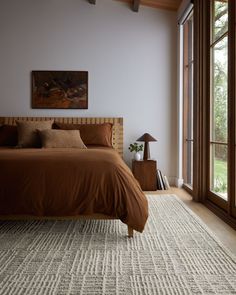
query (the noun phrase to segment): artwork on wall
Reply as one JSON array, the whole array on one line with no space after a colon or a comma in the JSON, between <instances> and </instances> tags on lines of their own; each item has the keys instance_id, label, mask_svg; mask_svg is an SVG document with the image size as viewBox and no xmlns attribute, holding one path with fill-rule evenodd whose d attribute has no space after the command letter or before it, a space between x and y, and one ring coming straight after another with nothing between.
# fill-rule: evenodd
<instances>
[{"instance_id":1,"label":"artwork on wall","mask_svg":"<svg viewBox=\"0 0 236 295\"><path fill-rule=\"evenodd\" d=\"M51 109L88 109L88 71L32 71L32 108Z\"/></svg>"}]
</instances>

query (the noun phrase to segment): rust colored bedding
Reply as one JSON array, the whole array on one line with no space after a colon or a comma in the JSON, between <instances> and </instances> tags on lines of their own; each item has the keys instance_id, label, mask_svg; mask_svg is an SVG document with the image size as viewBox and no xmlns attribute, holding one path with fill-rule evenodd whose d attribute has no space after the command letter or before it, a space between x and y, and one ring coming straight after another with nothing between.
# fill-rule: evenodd
<instances>
[{"instance_id":1,"label":"rust colored bedding","mask_svg":"<svg viewBox=\"0 0 236 295\"><path fill-rule=\"evenodd\" d=\"M148 215L148 206L146 198L137 182L134 178L130 170L123 161L116 151L110 148L90 149L26 149L0 148L0 215L23 215L46 216L68 216L98 214L103 214L117 218L139 232L143 231Z\"/></svg>"}]
</instances>

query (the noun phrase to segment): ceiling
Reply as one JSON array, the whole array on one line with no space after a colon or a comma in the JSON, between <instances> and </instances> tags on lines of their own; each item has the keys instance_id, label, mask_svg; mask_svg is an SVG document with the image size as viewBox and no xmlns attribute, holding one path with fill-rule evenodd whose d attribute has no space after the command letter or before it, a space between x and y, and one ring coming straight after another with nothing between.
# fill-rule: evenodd
<instances>
[{"instance_id":1,"label":"ceiling","mask_svg":"<svg viewBox=\"0 0 236 295\"><path fill-rule=\"evenodd\" d=\"M169 10L173 10L177 11L179 7L182 0L118 0L120 1L130 3L130 5L134 5L135 1L139 7L139 5L140 4L141 5L157 8L165 9Z\"/></svg>"}]
</instances>

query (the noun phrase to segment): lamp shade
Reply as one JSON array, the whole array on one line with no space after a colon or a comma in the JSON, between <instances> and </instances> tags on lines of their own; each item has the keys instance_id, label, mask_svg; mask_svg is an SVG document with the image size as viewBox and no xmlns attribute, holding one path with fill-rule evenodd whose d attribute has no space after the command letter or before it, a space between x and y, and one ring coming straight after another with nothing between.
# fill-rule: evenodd
<instances>
[{"instance_id":1,"label":"lamp shade","mask_svg":"<svg viewBox=\"0 0 236 295\"><path fill-rule=\"evenodd\" d=\"M158 141L148 133L144 133L141 137L136 140L138 141L149 142L154 141Z\"/></svg>"}]
</instances>

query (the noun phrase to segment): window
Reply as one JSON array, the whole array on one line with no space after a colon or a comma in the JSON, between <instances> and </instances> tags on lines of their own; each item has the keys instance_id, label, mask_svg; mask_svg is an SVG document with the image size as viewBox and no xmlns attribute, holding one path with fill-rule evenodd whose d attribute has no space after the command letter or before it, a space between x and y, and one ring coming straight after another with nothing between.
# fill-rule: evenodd
<instances>
[{"instance_id":1,"label":"window","mask_svg":"<svg viewBox=\"0 0 236 295\"><path fill-rule=\"evenodd\" d=\"M184 184L192 189L193 183L193 69L194 65L193 54L193 12L191 12L189 16L183 25L183 40L184 44L183 49L184 49L183 68L183 172Z\"/></svg>"},{"instance_id":2,"label":"window","mask_svg":"<svg viewBox=\"0 0 236 295\"><path fill-rule=\"evenodd\" d=\"M210 120L208 128L210 128L210 136L209 141L210 147L209 151L210 155L210 174L210 190L219 197L226 201L228 198L228 3L224 0L216 0L212 2L211 33L210 51L211 55L211 84L210 107Z\"/></svg>"},{"instance_id":3,"label":"window","mask_svg":"<svg viewBox=\"0 0 236 295\"><path fill-rule=\"evenodd\" d=\"M193 199L202 202L209 208L231 225L236 227L236 0L203 0L194 2L194 94L193 98L194 106L194 125L193 132L194 144Z\"/></svg>"}]
</instances>

